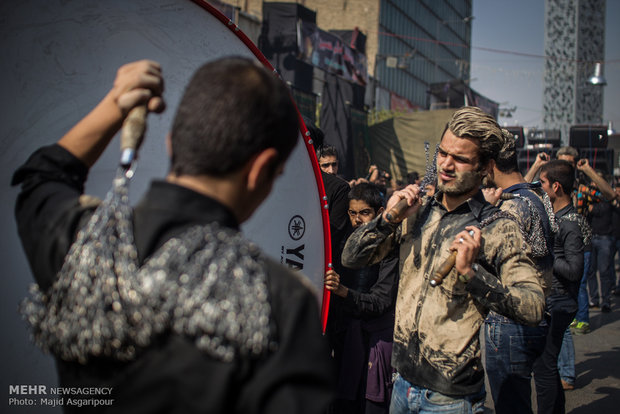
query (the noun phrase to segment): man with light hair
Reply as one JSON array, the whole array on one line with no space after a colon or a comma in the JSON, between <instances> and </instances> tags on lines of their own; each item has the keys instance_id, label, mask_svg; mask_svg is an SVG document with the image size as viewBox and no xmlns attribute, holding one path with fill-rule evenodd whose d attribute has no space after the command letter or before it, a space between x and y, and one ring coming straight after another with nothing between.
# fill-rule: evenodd
<instances>
[{"instance_id":1,"label":"man with light hair","mask_svg":"<svg viewBox=\"0 0 620 414\"><path fill-rule=\"evenodd\" d=\"M442 135L437 156L437 193L432 197L421 198L419 185L410 185L392 195L388 201L385 212L366 225L357 229L348 240L343 251L344 266L359 268L379 262L393 249L400 249L400 279L397 297L392 364L397 371L390 409L390 413L410 413L441 408L442 412L483 412L485 399L484 374L480 353L479 329L490 309L525 324L537 325L543 317L544 295L539 273L530 257L530 249L523 237L517 223L485 200L480 188L484 177L488 175L502 146L502 130L494 119L477 107L465 107L456 111ZM456 252L454 267L436 287L429 282L432 276L452 253ZM406 207L400 211L401 200L406 200Z\"/></svg>"}]
</instances>

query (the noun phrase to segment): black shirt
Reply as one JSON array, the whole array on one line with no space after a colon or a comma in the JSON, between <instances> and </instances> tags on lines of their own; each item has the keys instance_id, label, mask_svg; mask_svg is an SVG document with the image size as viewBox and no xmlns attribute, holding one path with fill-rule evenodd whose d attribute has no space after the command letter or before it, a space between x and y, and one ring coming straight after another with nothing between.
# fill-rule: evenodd
<instances>
[{"instance_id":1,"label":"black shirt","mask_svg":"<svg viewBox=\"0 0 620 414\"><path fill-rule=\"evenodd\" d=\"M336 272L340 273L344 272L341 262L342 249L347 236L352 230L348 214L349 203L348 196L350 188L349 184L344 180L333 174L326 173L322 171L322 177L327 198L330 226L332 263Z\"/></svg>"},{"instance_id":2,"label":"black shirt","mask_svg":"<svg viewBox=\"0 0 620 414\"><path fill-rule=\"evenodd\" d=\"M332 397L333 378L327 345L321 335L317 302L313 294L299 276L270 260L266 260L267 282L270 296L271 316L276 327L277 348L258 358L238 358L229 363L210 358L199 350L189 338L176 335L161 335L133 361L125 362L102 358L90 360L86 365L56 359L60 385L64 387L112 387L112 406L87 407L96 412L112 408L114 412L143 413L224 413L233 412L322 413ZM78 230L94 210L94 206L81 196L88 170L80 161L57 144L39 150L14 174L13 184L22 184L16 207L18 230L35 279L44 291L51 285ZM162 181L155 181L134 210L134 229L136 244L142 261L167 240L191 226L216 222L222 226L237 229L238 225L232 213L218 202L186 188ZM65 402L65 410L84 412L85 407L70 406Z\"/></svg>"},{"instance_id":3,"label":"black shirt","mask_svg":"<svg viewBox=\"0 0 620 414\"><path fill-rule=\"evenodd\" d=\"M577 300L580 281L583 275L584 259L584 247L582 233L577 221L578 217L575 208L570 204L556 212L559 229L554 239L554 255L553 274L552 291L550 296L563 296L567 295Z\"/></svg>"},{"instance_id":4,"label":"black shirt","mask_svg":"<svg viewBox=\"0 0 620 414\"><path fill-rule=\"evenodd\" d=\"M614 208L611 203L605 200L601 200L600 202L592 204L592 209L588 214L589 217L593 235L602 236L613 236L614 232L613 218Z\"/></svg>"}]
</instances>

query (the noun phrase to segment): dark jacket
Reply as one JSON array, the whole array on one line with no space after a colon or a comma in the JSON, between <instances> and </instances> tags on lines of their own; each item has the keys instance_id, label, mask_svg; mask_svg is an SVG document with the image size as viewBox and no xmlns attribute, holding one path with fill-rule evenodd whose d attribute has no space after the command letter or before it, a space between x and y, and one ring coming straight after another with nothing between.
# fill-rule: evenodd
<instances>
[{"instance_id":1,"label":"dark jacket","mask_svg":"<svg viewBox=\"0 0 620 414\"><path fill-rule=\"evenodd\" d=\"M322 413L332 397L333 377L327 346L321 335L318 310L316 298L301 277L267 258L265 264L272 322L275 328L275 347L258 357L238 357L229 363L207 356L189 338L174 334L161 334L132 361L124 362L110 358L92 358L86 364L56 359L61 387L112 387L113 405L99 407L93 411L112 410L116 412L141 413L218 413L233 412L256 413L269 412ZM94 206L81 196L88 171L83 164L60 146L54 145L39 150L15 173L13 183L23 185L15 207L19 233L35 279L44 291L52 284L78 229L92 213ZM186 188L162 181L155 181L134 210L134 230L136 243L141 261L148 257L170 238L178 235L191 226L213 223L237 231L238 224L230 211L218 202ZM83 412L83 408L68 405L65 400L65 410Z\"/></svg>"},{"instance_id":2,"label":"dark jacket","mask_svg":"<svg viewBox=\"0 0 620 414\"><path fill-rule=\"evenodd\" d=\"M584 244L581 230L578 221L584 220L582 216L578 214L573 206L570 204L555 213L558 221L559 230L554 239L554 254L553 277L551 296L562 296L567 295L576 300L577 300L580 281L583 274L584 260Z\"/></svg>"}]
</instances>

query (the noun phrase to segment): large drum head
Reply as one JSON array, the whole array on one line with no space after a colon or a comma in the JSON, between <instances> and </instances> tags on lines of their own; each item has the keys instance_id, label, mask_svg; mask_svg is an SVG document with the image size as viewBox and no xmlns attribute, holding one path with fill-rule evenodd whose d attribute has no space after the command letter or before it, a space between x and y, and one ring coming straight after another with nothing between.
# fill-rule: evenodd
<instances>
[{"instance_id":1,"label":"large drum head","mask_svg":"<svg viewBox=\"0 0 620 414\"><path fill-rule=\"evenodd\" d=\"M12 211L17 190L6 185L12 172L39 146L53 143L90 110L110 89L118 67L127 62L148 58L161 63L166 83L164 96L169 107L163 115L149 115L147 135L139 156L138 168L132 183L132 200L137 201L152 179L166 175L168 164L164 141L185 85L194 71L203 63L223 56L236 55L257 58L256 51L229 25L209 10L209 6L188 0L21 0L0 3L0 36L3 54L0 64L3 103L0 116L1 170L6 184L2 188L2 217L5 234L2 239L3 262L9 271L2 278L3 325L10 332L3 336L3 354L20 361L20 366L3 378L3 385L28 382L29 374L22 372L34 357L19 355L25 349L31 350L24 327L16 311L17 302L24 296L32 279L18 240ZM325 221L314 159L308 143L300 137L299 142L286 166L284 175L277 182L270 197L243 227L246 236L258 242L266 253L281 263L300 270L321 292L325 263ZM121 154L115 140L91 172L87 184L87 192L103 197L110 187Z\"/></svg>"}]
</instances>

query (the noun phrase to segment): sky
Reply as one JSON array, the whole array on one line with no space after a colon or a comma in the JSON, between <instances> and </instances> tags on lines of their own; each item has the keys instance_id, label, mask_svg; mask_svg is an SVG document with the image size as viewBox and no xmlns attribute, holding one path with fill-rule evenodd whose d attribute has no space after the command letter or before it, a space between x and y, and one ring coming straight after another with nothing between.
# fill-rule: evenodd
<instances>
[{"instance_id":1,"label":"sky","mask_svg":"<svg viewBox=\"0 0 620 414\"><path fill-rule=\"evenodd\" d=\"M501 103L500 107L518 107L511 118L500 117L499 121L503 125L511 126L516 125L542 128L543 113L542 109L543 91L544 45L544 0L473 0L472 44L471 63L471 87L478 92L495 101ZM604 75L607 81L604 91L604 111L603 115L605 122L611 121L616 132L620 132L620 23L620 0L606 0L606 30ZM511 53L492 52L483 49L494 49ZM534 55L539 57L523 56Z\"/></svg>"}]
</instances>

